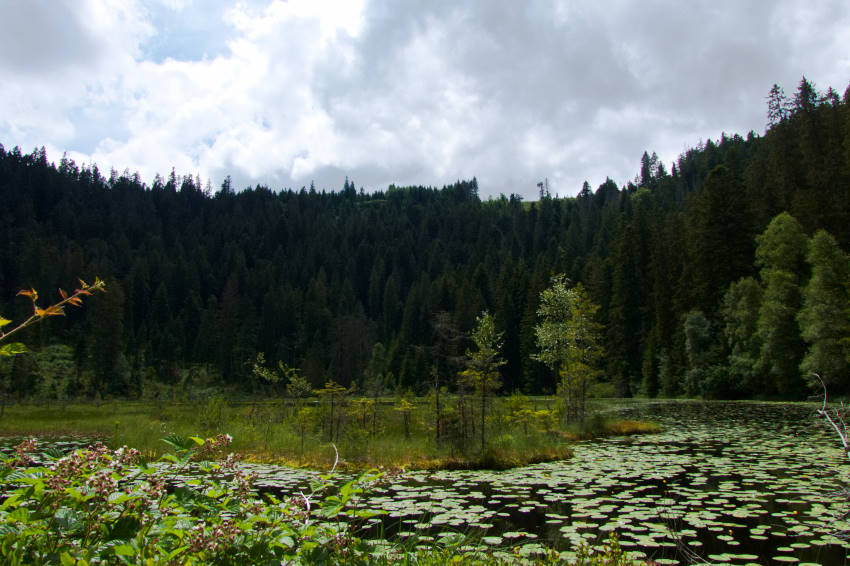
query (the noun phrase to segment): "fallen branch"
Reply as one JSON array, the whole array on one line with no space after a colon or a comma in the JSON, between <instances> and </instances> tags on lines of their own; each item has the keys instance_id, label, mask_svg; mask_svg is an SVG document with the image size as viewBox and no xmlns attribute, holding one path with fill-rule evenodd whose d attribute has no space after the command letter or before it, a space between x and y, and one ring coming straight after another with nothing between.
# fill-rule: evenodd
<instances>
[{"instance_id":1,"label":"fallen branch","mask_svg":"<svg viewBox=\"0 0 850 566\"><path fill-rule=\"evenodd\" d=\"M821 409L817 410L817 414L826 420L836 432L841 440L846 455L850 460L850 443L848 443L848 435L847 424L844 417L846 411L844 402L841 403L837 409L828 409L827 387L819 374L813 374L821 384L823 391L823 404Z\"/></svg>"}]
</instances>

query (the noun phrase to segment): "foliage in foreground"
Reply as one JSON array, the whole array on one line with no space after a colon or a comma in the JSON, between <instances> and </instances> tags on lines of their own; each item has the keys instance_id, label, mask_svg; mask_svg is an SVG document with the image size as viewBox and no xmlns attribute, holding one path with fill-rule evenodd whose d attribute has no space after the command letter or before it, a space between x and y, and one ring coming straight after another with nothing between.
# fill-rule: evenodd
<instances>
[{"instance_id":1,"label":"foliage in foreground","mask_svg":"<svg viewBox=\"0 0 850 566\"><path fill-rule=\"evenodd\" d=\"M365 521L378 513L357 507L357 495L379 477L373 470L335 488L327 475L310 490L283 502L268 494L260 498L252 489L252 478L241 471L233 454L222 456L231 439L224 434L209 439L170 437L165 440L176 450L154 463L145 462L137 450L124 447L113 451L99 445L61 457L40 451L36 439L25 441L0 466L0 558L4 564L60 564L64 566L92 564L396 564L461 564L566 563L558 552L542 549L538 555L523 555L520 551L459 553L457 545L434 548L413 548L358 538ZM614 538L598 552L584 546L569 558L576 564L593 566L629 564Z\"/></svg>"},{"instance_id":2,"label":"foliage in foreground","mask_svg":"<svg viewBox=\"0 0 850 566\"><path fill-rule=\"evenodd\" d=\"M354 534L364 519L374 514L349 505L365 483L376 480L376 472L366 473L334 490L327 476L308 493L282 503L267 493L262 500L252 492L251 478L239 469L234 456L220 457L230 438L223 434L212 439L170 437L168 441L176 450L154 464L142 461L138 451L124 447L112 452L100 444L58 459L46 454L35 454L38 442L31 440L18 446L15 456L4 461L0 470L4 501L0 509L0 557L5 564L86 564L109 563L156 564L279 564L283 561L324 562L334 553L342 557L358 557L366 548ZM46 462L38 464L34 457Z\"/></svg>"}]
</instances>

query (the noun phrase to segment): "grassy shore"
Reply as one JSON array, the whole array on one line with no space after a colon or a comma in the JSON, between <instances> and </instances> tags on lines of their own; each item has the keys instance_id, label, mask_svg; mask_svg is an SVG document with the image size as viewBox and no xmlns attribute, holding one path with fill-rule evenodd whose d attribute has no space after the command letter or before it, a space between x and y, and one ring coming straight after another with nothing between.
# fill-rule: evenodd
<instances>
[{"instance_id":1,"label":"grassy shore","mask_svg":"<svg viewBox=\"0 0 850 566\"><path fill-rule=\"evenodd\" d=\"M182 436L227 433L234 438L232 449L251 461L328 470L336 458L331 442L337 447L341 468L402 467L409 469L447 469L476 468L499 469L569 458L573 441L605 436L658 432L659 428L653 423L606 419L591 417L582 425L575 424L565 428L555 427L550 417L545 427L534 421L513 422L497 410L488 418L484 451L480 446L480 430L458 435L456 418L437 443L431 421L432 414L426 399L416 399L409 410L401 413L390 398L371 406L364 400L351 400L332 422L317 402L257 401L227 402L220 398L214 397L190 402L122 401L52 404L17 404L6 406L0 421L0 436L72 437L101 440L114 447L125 445L134 447L150 458L159 457L167 448L161 439L171 433ZM532 414L544 414L553 405L550 399L535 399Z\"/></svg>"}]
</instances>

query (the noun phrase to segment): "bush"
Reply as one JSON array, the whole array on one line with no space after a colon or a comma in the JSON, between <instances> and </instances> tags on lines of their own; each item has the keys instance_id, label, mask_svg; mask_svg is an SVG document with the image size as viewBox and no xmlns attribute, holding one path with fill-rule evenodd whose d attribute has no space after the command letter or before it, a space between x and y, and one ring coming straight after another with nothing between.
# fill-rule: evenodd
<instances>
[{"instance_id":1,"label":"bush","mask_svg":"<svg viewBox=\"0 0 850 566\"><path fill-rule=\"evenodd\" d=\"M4 564L61 564L122 563L181 564L255 564L300 561L308 563L328 561L331 555L355 557L367 555L368 546L355 536L360 521L374 514L352 506L353 498L362 491L362 485L378 479L376 473L368 472L336 489L332 487L327 476L309 493L284 502L267 495L263 500L252 491L251 480L236 464L237 457L223 454L231 439L224 434L209 439L170 437L166 441L176 450L153 464L144 461L138 451L124 447L111 451L100 444L62 457L38 452L38 443L32 439L18 446L15 455L0 463L0 494L5 501L0 509L0 557Z\"/></svg>"}]
</instances>

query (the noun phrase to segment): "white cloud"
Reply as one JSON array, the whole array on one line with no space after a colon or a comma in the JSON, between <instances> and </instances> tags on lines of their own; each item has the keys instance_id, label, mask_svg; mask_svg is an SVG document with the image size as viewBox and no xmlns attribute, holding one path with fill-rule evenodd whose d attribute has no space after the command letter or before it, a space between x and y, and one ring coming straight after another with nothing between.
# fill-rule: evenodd
<instances>
[{"instance_id":1,"label":"white cloud","mask_svg":"<svg viewBox=\"0 0 850 566\"><path fill-rule=\"evenodd\" d=\"M643 150L656 151L668 164L684 147L726 132L761 131L764 125L764 97L774 81L792 93L802 75L843 92L850 75L850 20L842 0L815 3L787 0L770 3L700 2L609 2L593 5L556 0L531 3L504 1L401 3L378 0L359 2L182 0L121 1L115 0L36 1L0 4L0 67L5 79L0 91L0 144L66 150L78 161L97 162L102 169L138 170L146 180L171 170L211 178L216 185L229 173L237 187L261 182L275 188L302 186L314 179L320 187L339 188L344 174L372 189L390 184L440 184L477 175L483 195L515 192L534 197L538 180L549 176L554 192L574 194L586 178L595 187L609 175L621 184L634 176Z\"/></svg>"}]
</instances>

